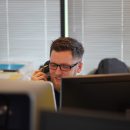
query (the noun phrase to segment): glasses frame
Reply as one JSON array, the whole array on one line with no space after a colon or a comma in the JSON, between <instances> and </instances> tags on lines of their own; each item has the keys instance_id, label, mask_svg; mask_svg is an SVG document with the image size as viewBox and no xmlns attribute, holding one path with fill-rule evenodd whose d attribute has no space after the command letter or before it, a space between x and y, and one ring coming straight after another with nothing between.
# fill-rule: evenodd
<instances>
[{"instance_id":1,"label":"glasses frame","mask_svg":"<svg viewBox=\"0 0 130 130\"><path fill-rule=\"evenodd\" d=\"M55 70L59 67L61 71L69 71L79 63L79 62L76 63L71 65L59 64L54 63L50 62L49 64L49 68L53 70ZM51 68L50 64L52 64L56 66L56 68ZM64 66L68 66L68 68L66 69L64 69Z\"/></svg>"}]
</instances>

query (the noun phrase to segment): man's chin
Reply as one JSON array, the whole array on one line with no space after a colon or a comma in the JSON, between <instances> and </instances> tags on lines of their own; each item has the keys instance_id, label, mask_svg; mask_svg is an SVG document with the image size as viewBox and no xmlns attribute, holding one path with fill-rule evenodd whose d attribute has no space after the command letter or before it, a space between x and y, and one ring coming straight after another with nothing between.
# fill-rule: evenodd
<instances>
[{"instance_id":1,"label":"man's chin","mask_svg":"<svg viewBox=\"0 0 130 130\"><path fill-rule=\"evenodd\" d=\"M54 79L53 82L55 90L60 91L61 85L61 80Z\"/></svg>"},{"instance_id":2,"label":"man's chin","mask_svg":"<svg viewBox=\"0 0 130 130\"><path fill-rule=\"evenodd\" d=\"M60 91L61 85L59 84L55 84L55 91L56 89L59 93Z\"/></svg>"}]
</instances>

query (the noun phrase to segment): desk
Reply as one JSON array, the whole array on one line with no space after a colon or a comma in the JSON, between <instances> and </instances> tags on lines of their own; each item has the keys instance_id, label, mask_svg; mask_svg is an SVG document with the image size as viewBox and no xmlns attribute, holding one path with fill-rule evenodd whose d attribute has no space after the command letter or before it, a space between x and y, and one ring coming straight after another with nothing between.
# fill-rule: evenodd
<instances>
[{"instance_id":1,"label":"desk","mask_svg":"<svg viewBox=\"0 0 130 130\"><path fill-rule=\"evenodd\" d=\"M0 79L9 79L14 80L21 79L22 78L22 74L21 74L18 72L6 72L0 71Z\"/></svg>"},{"instance_id":2,"label":"desk","mask_svg":"<svg viewBox=\"0 0 130 130\"><path fill-rule=\"evenodd\" d=\"M16 79L20 80L18 79L26 80L30 80L31 74L32 76L33 70L32 65L28 63L20 64L13 64L15 63L6 64L2 63L1 65L0 63L0 79L5 79L18 80Z\"/></svg>"}]
</instances>

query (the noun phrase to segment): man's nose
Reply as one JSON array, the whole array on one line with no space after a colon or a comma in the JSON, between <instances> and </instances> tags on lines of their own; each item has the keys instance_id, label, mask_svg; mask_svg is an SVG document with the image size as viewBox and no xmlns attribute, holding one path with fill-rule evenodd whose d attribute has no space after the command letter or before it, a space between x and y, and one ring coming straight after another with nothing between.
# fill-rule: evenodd
<instances>
[{"instance_id":1,"label":"man's nose","mask_svg":"<svg viewBox=\"0 0 130 130\"><path fill-rule=\"evenodd\" d=\"M61 73L61 70L59 65L56 70L57 75L58 74Z\"/></svg>"}]
</instances>

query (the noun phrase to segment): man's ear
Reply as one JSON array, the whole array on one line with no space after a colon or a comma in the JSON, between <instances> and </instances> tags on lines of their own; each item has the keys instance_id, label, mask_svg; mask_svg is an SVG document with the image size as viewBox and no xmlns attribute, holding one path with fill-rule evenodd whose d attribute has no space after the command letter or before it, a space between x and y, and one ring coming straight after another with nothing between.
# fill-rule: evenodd
<instances>
[{"instance_id":1,"label":"man's ear","mask_svg":"<svg viewBox=\"0 0 130 130\"><path fill-rule=\"evenodd\" d=\"M77 69L77 73L80 73L82 69L83 63L81 61L79 64L78 62Z\"/></svg>"}]
</instances>

